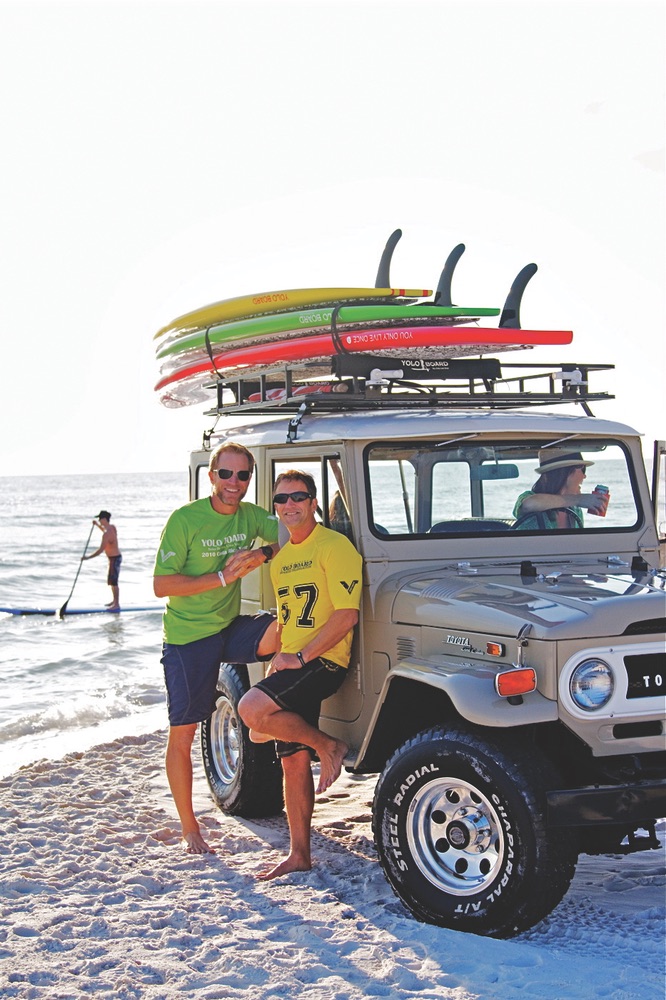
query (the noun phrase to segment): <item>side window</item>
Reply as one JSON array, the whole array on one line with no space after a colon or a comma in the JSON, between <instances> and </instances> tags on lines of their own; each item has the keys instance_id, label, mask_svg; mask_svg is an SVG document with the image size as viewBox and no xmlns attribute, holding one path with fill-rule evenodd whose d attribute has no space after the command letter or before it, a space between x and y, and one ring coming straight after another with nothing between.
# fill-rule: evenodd
<instances>
[{"instance_id":1,"label":"side window","mask_svg":"<svg viewBox=\"0 0 666 1000\"><path fill-rule=\"evenodd\" d=\"M330 528L343 534L352 541L354 540L353 528L350 510L349 491L345 481L341 463L339 457L330 457L325 460L325 478L328 500L325 521Z\"/></svg>"},{"instance_id":2,"label":"side window","mask_svg":"<svg viewBox=\"0 0 666 1000\"><path fill-rule=\"evenodd\" d=\"M303 459L297 456L291 460L274 462L273 467L273 484L281 473L291 470L300 471L309 474L314 479L317 489L319 516L323 524L346 535L353 541L353 529L350 515L349 492L344 477L339 455L330 455L320 459Z\"/></svg>"},{"instance_id":3,"label":"side window","mask_svg":"<svg viewBox=\"0 0 666 1000\"><path fill-rule=\"evenodd\" d=\"M196 495L191 499L198 499L207 496L210 492L210 483L208 475L208 465L198 465L196 471Z\"/></svg>"}]
</instances>

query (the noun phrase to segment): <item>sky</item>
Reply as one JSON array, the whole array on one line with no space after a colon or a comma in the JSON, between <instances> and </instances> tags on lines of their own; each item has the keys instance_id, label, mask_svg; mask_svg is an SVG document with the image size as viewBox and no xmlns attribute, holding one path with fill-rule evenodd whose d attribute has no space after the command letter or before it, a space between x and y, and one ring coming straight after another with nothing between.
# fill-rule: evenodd
<instances>
[{"instance_id":1,"label":"sky","mask_svg":"<svg viewBox=\"0 0 666 1000\"><path fill-rule=\"evenodd\" d=\"M312 0L306 3L204 2L40 2L0 0L0 76L3 98L0 156L1 261L0 476L180 470L212 421L201 404L172 411L158 403L153 334L176 316L222 298L283 288L374 285L380 253L394 228L404 230L391 264L393 285L434 288L447 255L461 241L467 248L456 270L452 299L458 304L501 306L515 274L532 260L540 267L525 293L521 315L523 327L574 330L571 347L523 352L519 360L616 365L591 386L614 393L616 400L594 404L597 415L631 424L650 439L666 436L664 405L664 220L664 3L639 0L532 0L528 2Z\"/></svg>"}]
</instances>

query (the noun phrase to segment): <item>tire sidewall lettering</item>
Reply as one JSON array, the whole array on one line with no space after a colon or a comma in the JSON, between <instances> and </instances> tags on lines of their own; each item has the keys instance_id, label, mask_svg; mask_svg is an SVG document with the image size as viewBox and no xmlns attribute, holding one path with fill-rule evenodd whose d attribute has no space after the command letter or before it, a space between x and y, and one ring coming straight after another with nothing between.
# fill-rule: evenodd
<instances>
[{"instance_id":1,"label":"tire sidewall lettering","mask_svg":"<svg viewBox=\"0 0 666 1000\"><path fill-rule=\"evenodd\" d=\"M410 768L406 774L397 769L390 792L387 788L387 804L377 828L381 831L385 855L396 882L404 875L419 887L419 893L425 899L432 899L440 909L444 901L453 914L463 918L477 916L508 903L513 875L518 866L518 839L511 816L511 808L484 767L480 769L478 759L473 765L463 757L456 761L455 774L476 786L493 807L501 825L503 841L501 862L495 880L476 894L463 896L446 893L429 882L417 864L410 849L407 834L408 820L417 794L428 784L452 773L445 762L434 757Z\"/></svg>"}]
</instances>

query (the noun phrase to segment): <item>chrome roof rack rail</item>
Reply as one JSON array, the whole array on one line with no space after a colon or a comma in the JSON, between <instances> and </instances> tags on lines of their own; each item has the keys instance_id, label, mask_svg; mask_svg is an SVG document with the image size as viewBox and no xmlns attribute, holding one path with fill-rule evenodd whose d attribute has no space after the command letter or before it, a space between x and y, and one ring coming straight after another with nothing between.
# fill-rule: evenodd
<instances>
[{"instance_id":1,"label":"chrome roof rack rail","mask_svg":"<svg viewBox=\"0 0 666 1000\"><path fill-rule=\"evenodd\" d=\"M206 388L216 389L217 403L205 414L211 416L242 411L281 412L302 409L304 403L308 412L330 412L353 409L485 408L502 409L576 403L591 417L590 402L615 398L607 392L592 392L589 387L590 372L612 370L614 365L529 363L502 363L494 358L440 359L436 360L383 357L362 353L336 356L330 365L325 362L292 363L242 372L218 379Z\"/></svg>"}]
</instances>

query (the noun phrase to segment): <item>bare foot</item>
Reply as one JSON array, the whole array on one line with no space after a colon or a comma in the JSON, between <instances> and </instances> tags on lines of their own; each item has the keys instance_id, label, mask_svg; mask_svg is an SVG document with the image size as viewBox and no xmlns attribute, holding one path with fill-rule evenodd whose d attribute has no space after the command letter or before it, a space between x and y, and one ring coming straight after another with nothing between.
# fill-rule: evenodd
<instances>
[{"instance_id":1,"label":"bare foot","mask_svg":"<svg viewBox=\"0 0 666 1000\"><path fill-rule=\"evenodd\" d=\"M106 607L108 611L119 611L121 607L117 604L110 604L112 605L108 605L104 606Z\"/></svg>"},{"instance_id":2,"label":"bare foot","mask_svg":"<svg viewBox=\"0 0 666 1000\"><path fill-rule=\"evenodd\" d=\"M332 749L328 752L324 751L319 751L320 765L320 776L318 785L316 791L317 794L321 794L335 782L341 773L343 761L349 749L345 742L335 739Z\"/></svg>"},{"instance_id":3,"label":"bare foot","mask_svg":"<svg viewBox=\"0 0 666 1000\"><path fill-rule=\"evenodd\" d=\"M249 738L251 742L258 743L264 743L273 741L274 737L261 733L253 729L249 729Z\"/></svg>"},{"instance_id":4,"label":"bare foot","mask_svg":"<svg viewBox=\"0 0 666 1000\"><path fill-rule=\"evenodd\" d=\"M186 846L186 852L190 854L203 854L207 853L216 854L215 850L208 845L201 835L199 831L194 831L188 834L184 834L182 838Z\"/></svg>"},{"instance_id":5,"label":"bare foot","mask_svg":"<svg viewBox=\"0 0 666 1000\"><path fill-rule=\"evenodd\" d=\"M310 871L312 867L310 858L301 858L295 855L289 855L287 859L280 863L272 869L258 873L256 877L260 880L270 880L293 872L306 871Z\"/></svg>"}]
</instances>

